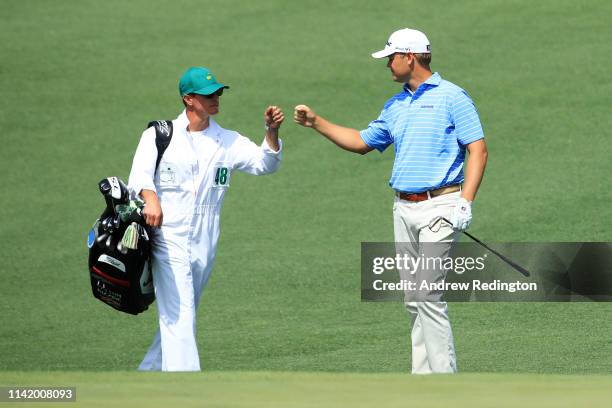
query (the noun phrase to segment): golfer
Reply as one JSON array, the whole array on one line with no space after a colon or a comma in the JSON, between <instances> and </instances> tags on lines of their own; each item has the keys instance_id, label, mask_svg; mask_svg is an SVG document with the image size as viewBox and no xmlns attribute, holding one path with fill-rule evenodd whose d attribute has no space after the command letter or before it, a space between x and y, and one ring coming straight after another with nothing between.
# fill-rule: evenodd
<instances>
[{"instance_id":1,"label":"golfer","mask_svg":"<svg viewBox=\"0 0 612 408\"><path fill-rule=\"evenodd\" d=\"M476 108L468 95L464 90L431 71L431 45L425 33L407 28L392 33L384 49L373 54L373 58L386 58L393 80L403 84L403 89L386 102L378 118L362 131L337 125L318 115L307 105L299 105L295 108L294 119L300 125L312 128L345 150L365 154L375 149L383 152L389 145L394 144L395 159L389 184L395 193L393 210L395 239L398 250L416 257L420 255L445 257L461 231L468 228L472 218L471 207L482 179L487 159L487 152L483 132ZM442 293L427 293L422 297L416 297L414 293L405 292L405 305L411 317L412 357L412 374L455 373L457 368L453 337L446 303L441 301ZM446 276L447 270L417 270L416 279L440 283ZM415 279L415 276L400 276L404 279ZM442 217L449 219L452 225L444 221Z\"/></svg>"},{"instance_id":2,"label":"golfer","mask_svg":"<svg viewBox=\"0 0 612 408\"><path fill-rule=\"evenodd\" d=\"M281 142L278 137L279 128L284 119L282 111L273 105L264 110L265 137L260 147L237 132L222 128L213 118L220 111L220 99L227 86L221 84L207 68L193 66L180 77L179 90L185 112L172 122L174 133L156 171L157 153L154 128L149 128L143 133L135 154L128 185L145 200L144 216L147 224L152 227L152 271L159 315L159 329L139 368L143 370L184 371L200 371L200 363L196 338L196 308L212 271L220 230L220 214L222 203L231 183L232 173L237 170L256 175L272 173L279 168L281 157Z\"/></svg>"}]
</instances>

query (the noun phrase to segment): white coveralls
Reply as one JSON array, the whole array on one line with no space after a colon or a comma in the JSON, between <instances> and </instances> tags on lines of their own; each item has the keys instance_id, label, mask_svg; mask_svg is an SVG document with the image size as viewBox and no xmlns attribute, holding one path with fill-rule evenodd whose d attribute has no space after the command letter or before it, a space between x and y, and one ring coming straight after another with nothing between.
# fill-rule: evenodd
<instances>
[{"instance_id":1,"label":"white coveralls","mask_svg":"<svg viewBox=\"0 0 612 408\"><path fill-rule=\"evenodd\" d=\"M234 131L223 129L211 117L208 128L201 132L187 132L188 122L184 112L173 123L173 137L162 158L157 173L155 169L157 153L154 128L149 128L143 133L135 154L128 184L133 192L138 193L144 189L155 191L159 198L163 214L162 227L153 230L152 244L152 261L154 285L159 316L159 329L146 355L140 365L138 370L187 371L200 371L200 364L196 339L196 310L201 294L207 283L213 266L220 229L220 210L231 179L231 171L238 170L257 175L275 172L280 164L281 154L272 150L265 141L259 146Z\"/></svg>"}]
</instances>

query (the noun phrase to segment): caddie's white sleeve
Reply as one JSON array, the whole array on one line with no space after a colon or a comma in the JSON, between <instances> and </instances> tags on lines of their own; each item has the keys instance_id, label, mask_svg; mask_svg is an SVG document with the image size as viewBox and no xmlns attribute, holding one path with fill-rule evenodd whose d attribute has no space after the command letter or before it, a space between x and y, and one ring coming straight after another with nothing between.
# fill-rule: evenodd
<instances>
[{"instance_id":1,"label":"caddie's white sleeve","mask_svg":"<svg viewBox=\"0 0 612 408\"><path fill-rule=\"evenodd\" d=\"M155 129L152 127L145 130L142 135L134 156L128 183L128 187L136 196L144 189L150 190L156 192L154 181L156 160L157 158L157 149L155 143Z\"/></svg>"},{"instance_id":2,"label":"caddie's white sleeve","mask_svg":"<svg viewBox=\"0 0 612 408\"><path fill-rule=\"evenodd\" d=\"M255 175L269 174L274 172L279 168L282 156L282 140L279 138L279 150L274 152L265 139L264 139L260 147L247 138L239 134L233 148L234 164L234 168L240 171Z\"/></svg>"}]
</instances>

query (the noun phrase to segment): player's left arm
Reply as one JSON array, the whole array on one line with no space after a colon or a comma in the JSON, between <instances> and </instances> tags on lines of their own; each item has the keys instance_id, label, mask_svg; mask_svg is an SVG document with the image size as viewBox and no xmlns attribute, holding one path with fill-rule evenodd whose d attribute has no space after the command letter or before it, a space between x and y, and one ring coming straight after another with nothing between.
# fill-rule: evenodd
<instances>
[{"instance_id":1,"label":"player's left arm","mask_svg":"<svg viewBox=\"0 0 612 408\"><path fill-rule=\"evenodd\" d=\"M469 228L472 219L471 208L471 204L475 197L483 177L488 155L482 127L476 108L473 102L466 92L462 91L457 93L452 103L450 112L453 121L458 142L466 148L468 156L464 168L464 178L463 187L460 198L455 206L451 215L451 221L453 228L460 231L464 231Z\"/></svg>"},{"instance_id":2,"label":"player's left arm","mask_svg":"<svg viewBox=\"0 0 612 408\"><path fill-rule=\"evenodd\" d=\"M463 190L460 196L469 202L473 202L483 177L488 155L482 127L477 110L472 100L466 92L462 90L456 93L451 105L451 116L453 121L458 142L466 148L468 155L464 169L464 177Z\"/></svg>"},{"instance_id":3,"label":"player's left arm","mask_svg":"<svg viewBox=\"0 0 612 408\"><path fill-rule=\"evenodd\" d=\"M481 139L467 145L468 156L464 171L464 182L461 196L470 202L474 201L476 195L484 174L488 155L485 139Z\"/></svg>"}]
</instances>

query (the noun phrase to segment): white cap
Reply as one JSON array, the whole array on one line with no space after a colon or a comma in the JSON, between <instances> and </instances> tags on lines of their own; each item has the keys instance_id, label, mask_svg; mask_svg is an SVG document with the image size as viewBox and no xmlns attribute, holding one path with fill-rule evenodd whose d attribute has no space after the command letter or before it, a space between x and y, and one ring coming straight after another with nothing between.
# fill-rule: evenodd
<instances>
[{"instance_id":1,"label":"white cap","mask_svg":"<svg viewBox=\"0 0 612 408\"><path fill-rule=\"evenodd\" d=\"M392 33L389 38L384 49L372 54L372 57L377 58L383 58L395 53L431 53L431 46L429 41L425 34L417 30L405 28Z\"/></svg>"}]
</instances>

